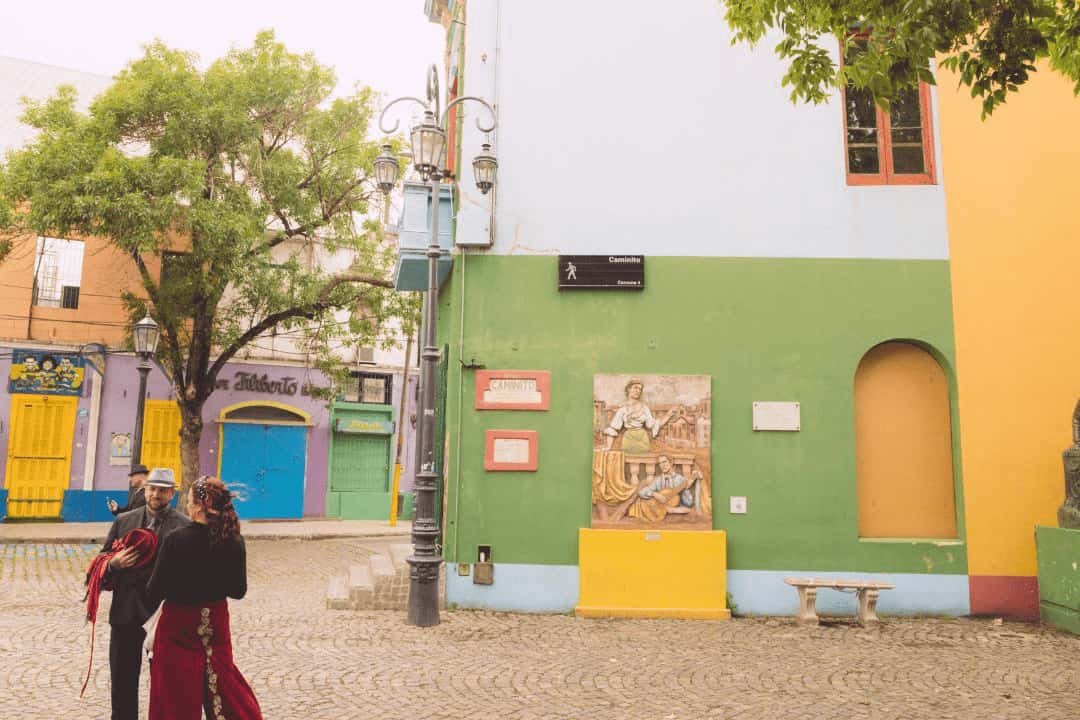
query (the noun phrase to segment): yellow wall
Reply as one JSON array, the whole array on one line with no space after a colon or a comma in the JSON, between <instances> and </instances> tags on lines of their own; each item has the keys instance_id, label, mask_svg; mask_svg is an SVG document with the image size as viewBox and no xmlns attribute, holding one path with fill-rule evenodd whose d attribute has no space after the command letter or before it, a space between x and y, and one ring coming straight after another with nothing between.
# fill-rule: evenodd
<instances>
[{"instance_id":1,"label":"yellow wall","mask_svg":"<svg viewBox=\"0 0 1080 720\"><path fill-rule=\"evenodd\" d=\"M954 492L952 442L948 384L944 371L928 352L910 343L888 342L875 347L864 356L856 372L854 392L856 421L856 463L859 536L871 538L957 538Z\"/></svg>"},{"instance_id":2,"label":"yellow wall","mask_svg":"<svg viewBox=\"0 0 1080 720\"><path fill-rule=\"evenodd\" d=\"M1035 576L1034 525L1054 523L1064 492L1061 451L1071 443L1070 418L1080 391L1080 330L1075 319L1080 277L1080 233L1077 229L1080 181L1080 103L1065 80L1045 69L985 122L979 120L979 106L949 73L939 72L939 115L951 258L964 490L970 575Z\"/></svg>"}]
</instances>

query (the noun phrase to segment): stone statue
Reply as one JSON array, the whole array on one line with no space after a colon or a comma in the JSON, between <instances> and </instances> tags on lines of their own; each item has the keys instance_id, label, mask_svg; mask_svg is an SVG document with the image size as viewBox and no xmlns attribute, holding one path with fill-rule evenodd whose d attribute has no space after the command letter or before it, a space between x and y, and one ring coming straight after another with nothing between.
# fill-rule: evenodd
<instances>
[{"instance_id":1,"label":"stone statue","mask_svg":"<svg viewBox=\"0 0 1080 720\"><path fill-rule=\"evenodd\" d=\"M1060 528L1080 529L1080 400L1074 410L1072 422L1073 434L1073 444L1063 452L1063 456L1065 472L1065 486L1066 494L1064 502L1058 511L1058 523Z\"/></svg>"}]
</instances>

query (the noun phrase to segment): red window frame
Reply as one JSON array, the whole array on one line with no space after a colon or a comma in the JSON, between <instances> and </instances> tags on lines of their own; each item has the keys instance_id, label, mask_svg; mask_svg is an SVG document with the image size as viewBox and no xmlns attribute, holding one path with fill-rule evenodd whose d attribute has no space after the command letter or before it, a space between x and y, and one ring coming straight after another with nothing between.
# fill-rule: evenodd
<instances>
[{"instance_id":1,"label":"red window frame","mask_svg":"<svg viewBox=\"0 0 1080 720\"><path fill-rule=\"evenodd\" d=\"M877 129L877 146L879 161L879 172L874 174L868 173L851 173L849 164L846 86L841 91L841 109L843 126L844 152L843 160L847 184L856 186L875 185L924 185L936 183L936 174L934 152L934 138L931 108L931 95L929 85L920 81L918 90L923 141L922 143L925 173L895 173L892 149L892 128L889 113L875 106ZM843 64L843 48L840 49L841 64Z\"/></svg>"}]
</instances>

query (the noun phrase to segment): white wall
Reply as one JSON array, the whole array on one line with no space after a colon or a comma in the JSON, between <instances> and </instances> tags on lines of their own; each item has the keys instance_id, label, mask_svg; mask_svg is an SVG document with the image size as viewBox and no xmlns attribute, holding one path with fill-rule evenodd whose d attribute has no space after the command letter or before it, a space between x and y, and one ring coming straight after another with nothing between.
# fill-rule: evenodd
<instances>
[{"instance_id":1,"label":"white wall","mask_svg":"<svg viewBox=\"0 0 1080 720\"><path fill-rule=\"evenodd\" d=\"M38 101L46 99L54 95L58 86L65 84L74 86L78 94L77 108L85 111L94 97L111 84L112 79L108 77L14 58L0 57L0 154L23 145L34 137L36 131L18 121L23 112L21 98L26 97Z\"/></svg>"},{"instance_id":2,"label":"white wall","mask_svg":"<svg viewBox=\"0 0 1080 720\"><path fill-rule=\"evenodd\" d=\"M499 117L496 148L499 161L493 252L502 254L638 252L651 255L940 259L948 257L940 158L937 185L849 187L845 183L842 109L838 96L823 106L792 105L780 83L784 68L771 50L776 40L764 40L755 50L733 45L718 0L647 3L610 0L523 2L500 0L470 0L467 13L465 91L497 102ZM482 198L469 179L463 180L458 237L475 243L490 235L490 198ZM482 140L471 118L464 125L463 160L467 167Z\"/></svg>"},{"instance_id":3,"label":"white wall","mask_svg":"<svg viewBox=\"0 0 1080 720\"><path fill-rule=\"evenodd\" d=\"M314 356L305 351L303 330L296 330L263 334L240 353L245 358L271 360L303 364L314 360ZM327 252L320 242L310 245L302 241L290 241L276 247L272 252L277 261L284 261L294 256L309 269L321 268L322 272L331 275L348 270L354 261L354 255L351 251L340 250L333 253ZM400 333L400 323L394 319L384 323L382 331L384 337L393 338L397 346L390 348L375 347L372 361L376 367L398 369L404 365L406 340ZM337 357L356 369L362 369L357 363L357 349L335 341L332 346ZM335 313L336 322L348 323L350 310L340 310Z\"/></svg>"}]
</instances>

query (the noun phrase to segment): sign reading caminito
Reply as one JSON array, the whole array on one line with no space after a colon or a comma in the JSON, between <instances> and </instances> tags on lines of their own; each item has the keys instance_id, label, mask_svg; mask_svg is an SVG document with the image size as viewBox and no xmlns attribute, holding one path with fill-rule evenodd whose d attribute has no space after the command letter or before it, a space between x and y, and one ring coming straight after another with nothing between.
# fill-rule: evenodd
<instances>
[{"instance_id":1,"label":"sign reading caminito","mask_svg":"<svg viewBox=\"0 0 1080 720\"><path fill-rule=\"evenodd\" d=\"M559 255L558 260L558 289L599 289L640 290L644 288L644 255Z\"/></svg>"}]
</instances>

